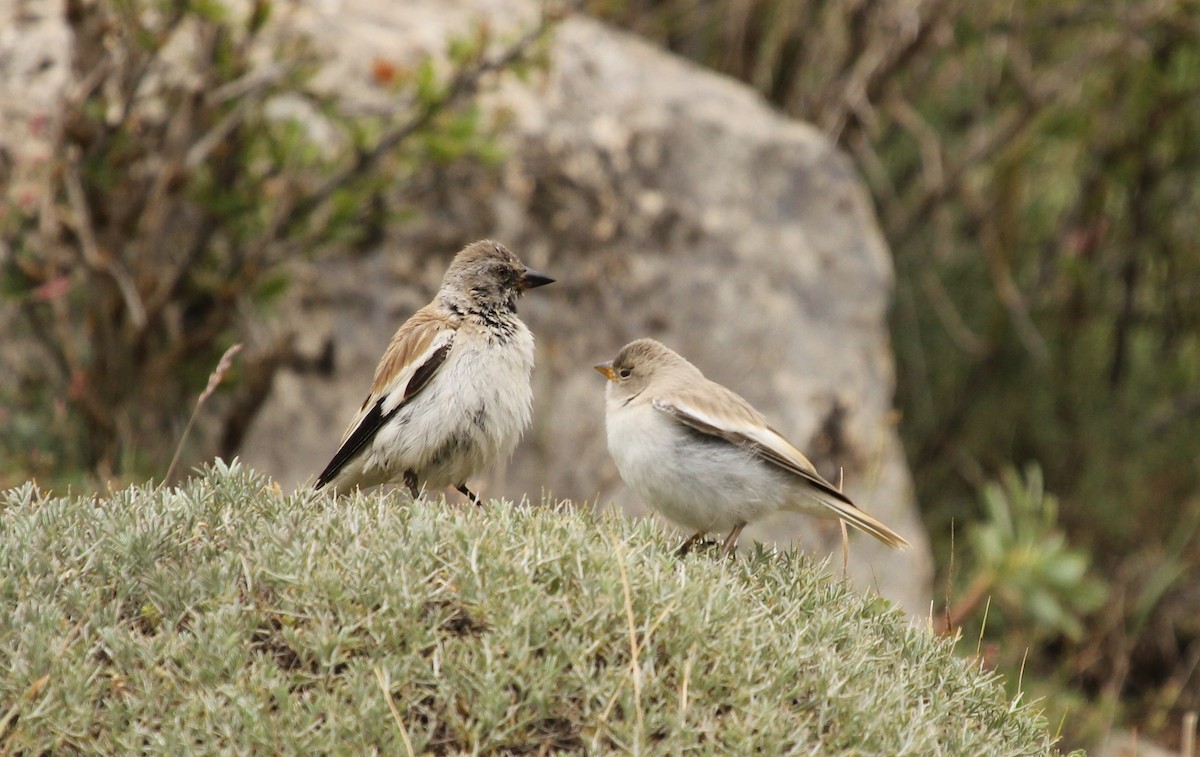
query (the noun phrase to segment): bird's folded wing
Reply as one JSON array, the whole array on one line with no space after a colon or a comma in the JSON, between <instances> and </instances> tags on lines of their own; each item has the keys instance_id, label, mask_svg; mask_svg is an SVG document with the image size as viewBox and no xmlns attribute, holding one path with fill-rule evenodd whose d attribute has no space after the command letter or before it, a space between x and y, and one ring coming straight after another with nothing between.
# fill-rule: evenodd
<instances>
[{"instance_id":1,"label":"bird's folded wing","mask_svg":"<svg viewBox=\"0 0 1200 757\"><path fill-rule=\"evenodd\" d=\"M893 548L904 549L911 545L906 540L890 528L857 507L844 495L818 474L810 461L776 431L768 425L762 415L739 396L719 385L710 383L703 394L692 392L677 392L651 400L653 407L695 430L724 440L750 452L760 459L801 477L817 491L816 499L838 517Z\"/></svg>"},{"instance_id":2,"label":"bird's folded wing","mask_svg":"<svg viewBox=\"0 0 1200 757\"><path fill-rule=\"evenodd\" d=\"M656 398L652 400L653 407L695 430L724 440L750 452L762 460L801 477L818 490L835 500L851 507L855 507L849 499L818 474L811 462L779 433L766 424L765 419L741 397L721 387L719 402L704 402L700 397L678 396ZM714 389L719 385L709 384Z\"/></svg>"},{"instance_id":3,"label":"bird's folded wing","mask_svg":"<svg viewBox=\"0 0 1200 757\"><path fill-rule=\"evenodd\" d=\"M399 410L425 387L443 364L453 344L457 328L423 310L413 316L394 336L377 369L370 393L344 434L339 449L318 478L316 488L320 488L336 477L341 470L378 432Z\"/></svg>"}]
</instances>

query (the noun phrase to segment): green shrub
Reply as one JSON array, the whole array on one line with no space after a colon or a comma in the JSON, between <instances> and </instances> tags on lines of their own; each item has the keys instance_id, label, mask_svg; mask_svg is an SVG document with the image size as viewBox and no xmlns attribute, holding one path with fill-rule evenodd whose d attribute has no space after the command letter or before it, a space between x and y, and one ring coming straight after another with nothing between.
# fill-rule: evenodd
<instances>
[{"instance_id":1,"label":"green shrub","mask_svg":"<svg viewBox=\"0 0 1200 757\"><path fill-rule=\"evenodd\" d=\"M590 752L701 753L1045 754L1052 748L1044 724L1032 706L1006 698L997 677L955 657L951 643L910 625L881 599L855 594L802 556L767 554L729 561L706 554L680 561L653 522L593 515L564 505L540 507L494 502L479 510L380 494L335 500L305 490L289 496L238 466L219 465L173 490L131 488L92 498L47 498L27 484L0 497L0 746L17 753L61 752L474 753Z\"/></svg>"},{"instance_id":2,"label":"green shrub","mask_svg":"<svg viewBox=\"0 0 1200 757\"><path fill-rule=\"evenodd\" d=\"M956 629L965 619L975 617L992 632L1023 626L1030 630L1030 643L1063 637L1078 641L1083 635L1085 617L1104 603L1108 586L1091 571L1091 556L1084 550L1069 545L1059 527L1057 498L1043 490L1041 471L1036 465L1029 465L1023 477L1014 470L1006 471L1000 482L989 483L980 493L987 517L971 523L967 530L969 549L963 551L965 566L959 568L966 580L943 619L943 626ZM988 613L982 612L981 605L988 604Z\"/></svg>"}]
</instances>

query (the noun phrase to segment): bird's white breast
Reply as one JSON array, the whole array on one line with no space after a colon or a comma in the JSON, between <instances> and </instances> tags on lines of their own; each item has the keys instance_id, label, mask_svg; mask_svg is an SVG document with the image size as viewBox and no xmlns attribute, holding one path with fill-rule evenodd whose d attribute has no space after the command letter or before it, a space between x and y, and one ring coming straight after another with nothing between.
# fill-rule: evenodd
<instances>
[{"instance_id":1,"label":"bird's white breast","mask_svg":"<svg viewBox=\"0 0 1200 757\"><path fill-rule=\"evenodd\" d=\"M462 326L446 359L424 390L399 411L396 419L385 426L375 438L372 450L375 464L393 478L406 470L415 470L422 485L431 490L462 484L511 454L530 421L532 400L530 377L534 362L534 340L526 325L515 319L517 323L506 340L498 343L487 331L472 325Z\"/></svg>"},{"instance_id":2,"label":"bird's white breast","mask_svg":"<svg viewBox=\"0 0 1200 757\"><path fill-rule=\"evenodd\" d=\"M606 403L606 428L609 450L623 479L647 504L675 523L696 531L728 531L739 523L756 520L779 506L782 484L780 477L768 471L747 452L716 438L705 438L652 407L648 398L640 397L627 404L609 389Z\"/></svg>"}]
</instances>

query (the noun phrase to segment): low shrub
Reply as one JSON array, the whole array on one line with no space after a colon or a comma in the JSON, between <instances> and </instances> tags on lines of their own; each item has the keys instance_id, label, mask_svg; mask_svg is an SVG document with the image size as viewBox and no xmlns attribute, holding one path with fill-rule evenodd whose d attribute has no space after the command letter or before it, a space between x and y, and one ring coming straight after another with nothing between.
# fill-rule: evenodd
<instances>
[{"instance_id":1,"label":"low shrub","mask_svg":"<svg viewBox=\"0 0 1200 757\"><path fill-rule=\"evenodd\" d=\"M594 515L587 509L492 502L482 509L411 500L401 494L370 494L337 500L305 490L289 495L240 466L219 464L174 489L127 488L96 497L46 497L31 483L0 495L0 748L9 751L356 753L699 752L706 753L1044 754L1053 746L1036 708L1005 695L998 677L956 657L951 643L913 625L880 598L855 593L803 556L765 553L727 561L705 552L681 561L653 522Z\"/></svg>"}]
</instances>

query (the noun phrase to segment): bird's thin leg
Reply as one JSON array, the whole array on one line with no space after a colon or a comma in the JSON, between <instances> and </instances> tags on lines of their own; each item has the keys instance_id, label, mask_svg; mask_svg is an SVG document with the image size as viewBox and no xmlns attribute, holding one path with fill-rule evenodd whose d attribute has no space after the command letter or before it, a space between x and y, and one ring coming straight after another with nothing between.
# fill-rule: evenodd
<instances>
[{"instance_id":1,"label":"bird's thin leg","mask_svg":"<svg viewBox=\"0 0 1200 757\"><path fill-rule=\"evenodd\" d=\"M409 490L413 499L416 500L420 495L418 487L418 482L416 474L411 470L406 470L403 476L405 484Z\"/></svg>"},{"instance_id":2,"label":"bird's thin leg","mask_svg":"<svg viewBox=\"0 0 1200 757\"><path fill-rule=\"evenodd\" d=\"M697 532L686 539L676 552L676 556L681 558L687 555L696 542L703 538L705 532Z\"/></svg>"},{"instance_id":3,"label":"bird's thin leg","mask_svg":"<svg viewBox=\"0 0 1200 757\"><path fill-rule=\"evenodd\" d=\"M744 522L735 526L728 535L723 545L723 555L727 556L732 553L737 543L739 537L746 524Z\"/></svg>"},{"instance_id":4,"label":"bird's thin leg","mask_svg":"<svg viewBox=\"0 0 1200 757\"><path fill-rule=\"evenodd\" d=\"M468 489L465 484L458 484L455 488L461 493L472 501L476 506L482 506L482 503L478 496Z\"/></svg>"}]
</instances>

